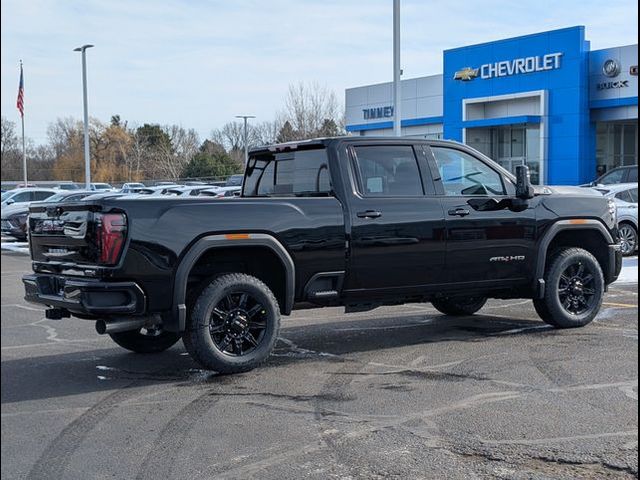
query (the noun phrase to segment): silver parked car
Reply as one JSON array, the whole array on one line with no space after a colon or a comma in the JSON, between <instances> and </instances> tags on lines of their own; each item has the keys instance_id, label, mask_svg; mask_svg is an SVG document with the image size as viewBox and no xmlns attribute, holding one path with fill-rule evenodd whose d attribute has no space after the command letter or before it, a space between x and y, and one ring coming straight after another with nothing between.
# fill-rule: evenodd
<instances>
[{"instance_id":1,"label":"silver parked car","mask_svg":"<svg viewBox=\"0 0 640 480\"><path fill-rule=\"evenodd\" d=\"M44 200L59 192L58 190L50 188L31 187L27 188L18 188L4 192L2 195L1 202L2 208L12 205L16 205L21 203L25 203Z\"/></svg>"},{"instance_id":2,"label":"silver parked car","mask_svg":"<svg viewBox=\"0 0 640 480\"><path fill-rule=\"evenodd\" d=\"M614 199L617 207L618 217L619 232L621 240L623 255L628 256L635 254L638 246L638 183L625 183L627 184L608 185L606 187L598 187L597 190L604 195Z\"/></svg>"}]
</instances>

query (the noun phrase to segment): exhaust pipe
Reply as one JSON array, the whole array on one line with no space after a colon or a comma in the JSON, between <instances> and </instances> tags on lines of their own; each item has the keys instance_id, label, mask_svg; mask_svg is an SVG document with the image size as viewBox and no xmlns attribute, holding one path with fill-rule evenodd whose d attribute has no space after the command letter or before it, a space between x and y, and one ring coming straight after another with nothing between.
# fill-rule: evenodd
<instances>
[{"instance_id":1,"label":"exhaust pipe","mask_svg":"<svg viewBox=\"0 0 640 480\"><path fill-rule=\"evenodd\" d=\"M154 317L141 317L137 318L133 317L134 318L123 318L101 319L96 321L95 326L97 333L101 335L129 331L138 330L143 327L148 325L157 324L158 320Z\"/></svg>"}]
</instances>

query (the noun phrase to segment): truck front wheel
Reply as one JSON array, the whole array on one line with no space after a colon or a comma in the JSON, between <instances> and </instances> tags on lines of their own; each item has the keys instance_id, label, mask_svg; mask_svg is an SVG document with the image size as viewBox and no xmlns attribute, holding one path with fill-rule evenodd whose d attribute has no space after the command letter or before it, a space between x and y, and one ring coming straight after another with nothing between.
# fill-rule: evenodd
<instances>
[{"instance_id":1,"label":"truck front wheel","mask_svg":"<svg viewBox=\"0 0 640 480\"><path fill-rule=\"evenodd\" d=\"M603 272L596 258L586 250L578 248L566 248L555 253L548 263L544 279L546 285L544 298L534 300L534 307L541 318L547 323L557 328L572 328L584 326L591 322L599 312L603 299L605 285Z\"/></svg>"},{"instance_id":2,"label":"truck front wheel","mask_svg":"<svg viewBox=\"0 0 640 480\"><path fill-rule=\"evenodd\" d=\"M128 350L138 353L159 353L168 349L180 340L180 334L172 332L164 331L160 328L148 329L144 328L139 330L128 331L109 334L113 341L120 346Z\"/></svg>"},{"instance_id":3,"label":"truck front wheel","mask_svg":"<svg viewBox=\"0 0 640 480\"><path fill-rule=\"evenodd\" d=\"M277 340L280 324L280 312L277 300L269 288L260 280L250 275L233 273L222 275L213 280L201 293L194 304L183 339L186 348L193 359L205 368L222 373L236 373L251 370L267 359Z\"/></svg>"},{"instance_id":4,"label":"truck front wheel","mask_svg":"<svg viewBox=\"0 0 640 480\"><path fill-rule=\"evenodd\" d=\"M443 298L432 300L432 304L437 310L446 315L455 316L465 316L472 315L479 311L487 302L487 298L481 297L470 297L466 298L460 297L447 297Z\"/></svg>"}]
</instances>

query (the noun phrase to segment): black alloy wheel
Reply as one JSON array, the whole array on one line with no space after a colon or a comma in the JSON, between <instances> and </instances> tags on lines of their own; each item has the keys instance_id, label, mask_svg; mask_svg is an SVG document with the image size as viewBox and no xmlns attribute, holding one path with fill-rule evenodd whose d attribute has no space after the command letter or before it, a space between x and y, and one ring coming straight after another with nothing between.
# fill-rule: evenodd
<instances>
[{"instance_id":1,"label":"black alloy wheel","mask_svg":"<svg viewBox=\"0 0 640 480\"><path fill-rule=\"evenodd\" d=\"M569 265L560 276L560 280L558 286L558 295L563 308L569 313L573 315L581 315L591 310L597 301L595 282L596 278L594 274L586 264L579 260L574 263Z\"/></svg>"},{"instance_id":2,"label":"black alloy wheel","mask_svg":"<svg viewBox=\"0 0 640 480\"><path fill-rule=\"evenodd\" d=\"M209 324L209 332L214 343L218 350L224 354L234 356L241 356L250 353L258 347L262 341L267 327L266 314L266 308L248 291L232 291L220 300L212 311Z\"/></svg>"}]
</instances>

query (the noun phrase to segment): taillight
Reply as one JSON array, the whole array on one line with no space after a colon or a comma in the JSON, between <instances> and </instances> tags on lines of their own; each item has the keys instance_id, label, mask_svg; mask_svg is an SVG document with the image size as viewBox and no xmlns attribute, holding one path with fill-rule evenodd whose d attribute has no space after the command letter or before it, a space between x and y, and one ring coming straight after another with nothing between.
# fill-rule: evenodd
<instances>
[{"instance_id":1,"label":"taillight","mask_svg":"<svg viewBox=\"0 0 640 480\"><path fill-rule=\"evenodd\" d=\"M118 261L120 255L123 249L126 236L126 215L119 213L110 213L108 214L98 214L98 226L99 254L99 263L105 265L115 265Z\"/></svg>"}]
</instances>

